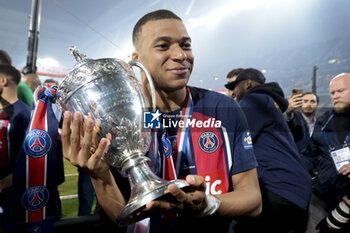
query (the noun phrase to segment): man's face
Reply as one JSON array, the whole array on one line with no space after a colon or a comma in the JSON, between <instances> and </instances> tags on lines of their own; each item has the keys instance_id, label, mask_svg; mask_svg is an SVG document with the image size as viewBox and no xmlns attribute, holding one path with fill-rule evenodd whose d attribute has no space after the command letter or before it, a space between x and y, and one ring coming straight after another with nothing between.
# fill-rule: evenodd
<instances>
[{"instance_id":1,"label":"man's face","mask_svg":"<svg viewBox=\"0 0 350 233\"><path fill-rule=\"evenodd\" d=\"M229 78L227 78L227 83L230 83L234 81L237 77L237 75L235 75ZM229 89L226 89L226 95L232 97L232 95L233 91Z\"/></svg>"},{"instance_id":2,"label":"man's face","mask_svg":"<svg viewBox=\"0 0 350 233\"><path fill-rule=\"evenodd\" d=\"M238 83L232 91L232 97L238 102L242 99L247 92L248 91L245 86L246 86L246 81L248 80L241 80L243 81L239 81ZM233 80L231 82L235 81L237 78L237 76L233 76L231 79Z\"/></svg>"},{"instance_id":3,"label":"man's face","mask_svg":"<svg viewBox=\"0 0 350 233\"><path fill-rule=\"evenodd\" d=\"M333 107L335 111L339 113L350 112L350 75L346 74L346 75L339 76L332 80L330 84L330 94Z\"/></svg>"},{"instance_id":4,"label":"man's face","mask_svg":"<svg viewBox=\"0 0 350 233\"><path fill-rule=\"evenodd\" d=\"M305 115L310 116L308 115L313 115L318 107L317 99L315 95L313 94L306 94L302 96L303 102L301 109L301 110Z\"/></svg>"},{"instance_id":5,"label":"man's face","mask_svg":"<svg viewBox=\"0 0 350 233\"><path fill-rule=\"evenodd\" d=\"M139 43L140 43L135 53L139 61L145 66L152 77L156 88L166 91L172 91L184 88L187 84L193 68L194 57L193 57L191 45L191 40L184 25L180 20L172 19L166 19L162 20L155 20L147 22L146 24L142 26Z\"/></svg>"}]
</instances>

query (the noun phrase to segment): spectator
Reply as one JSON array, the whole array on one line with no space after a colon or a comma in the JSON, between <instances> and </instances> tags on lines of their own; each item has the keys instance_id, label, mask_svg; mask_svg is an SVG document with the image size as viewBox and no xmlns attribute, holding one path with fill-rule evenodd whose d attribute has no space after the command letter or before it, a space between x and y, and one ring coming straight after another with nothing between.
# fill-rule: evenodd
<instances>
[{"instance_id":1,"label":"spectator","mask_svg":"<svg viewBox=\"0 0 350 233\"><path fill-rule=\"evenodd\" d=\"M25 136L25 133L29 123L30 117L30 110L28 106L18 99L16 94L17 86L20 80L20 74L17 69L9 65L0 65L0 94L1 92L0 101L0 141L0 205L4 211L4 218L5 222L0 222L0 230L8 230L13 228L13 205L12 207L13 201L12 176L13 168Z\"/></svg>"},{"instance_id":2,"label":"spectator","mask_svg":"<svg viewBox=\"0 0 350 233\"><path fill-rule=\"evenodd\" d=\"M293 94L289 97L288 101L289 103L288 108L286 111L286 118L299 152L302 153L306 148L308 144L310 138L313 132L316 121L316 117L315 115L319 105L319 97L315 93L309 92L301 94Z\"/></svg>"},{"instance_id":3,"label":"spectator","mask_svg":"<svg viewBox=\"0 0 350 233\"><path fill-rule=\"evenodd\" d=\"M232 97L232 90L228 89L226 86L229 85L230 82L233 82L239 74L241 72L245 69L242 68L237 68L233 69L228 73L226 77L227 77L227 84L225 85L226 88L226 92L225 90L226 95Z\"/></svg>"},{"instance_id":4,"label":"spectator","mask_svg":"<svg viewBox=\"0 0 350 233\"><path fill-rule=\"evenodd\" d=\"M284 96L283 92L277 83L265 83L265 76L258 70L250 68L243 71L230 83L225 86L234 92L232 95L238 101L244 112L247 118L253 144L255 155L259 165L258 170L258 174L262 195L262 205L263 207L261 215L256 218L240 218L235 228L236 233L245 232L260 232L287 233L292 232L304 233L307 220L307 210L311 195L311 178L304 167L289 129L282 113L287 109L288 103Z\"/></svg>"},{"instance_id":5,"label":"spectator","mask_svg":"<svg viewBox=\"0 0 350 233\"><path fill-rule=\"evenodd\" d=\"M59 85L58 81L57 81L53 79L47 79L44 81L44 85L58 86L56 87L60 86Z\"/></svg>"},{"instance_id":6,"label":"spectator","mask_svg":"<svg viewBox=\"0 0 350 233\"><path fill-rule=\"evenodd\" d=\"M18 86L17 91L18 98L29 106L31 107L33 103L33 93L38 86L40 85L40 81L37 75L35 74L27 74L23 76L22 75L21 81Z\"/></svg>"},{"instance_id":7,"label":"spectator","mask_svg":"<svg viewBox=\"0 0 350 233\"><path fill-rule=\"evenodd\" d=\"M189 108L193 108L193 114L185 116L198 120L213 118L221 121L222 126L217 128L189 128L188 140L182 138L187 148L179 158L183 158L177 177L186 179L191 189L183 191L173 184L168 187L167 192L175 199L150 201L141 212L142 216L151 216L150 227L150 232L233 232L230 226L232 217L242 215L257 216L261 209L261 199L256 172L256 163L251 144L243 139L247 136L248 128L244 115L236 102L226 96L207 90L186 86L192 71L194 59L191 48L191 40L181 19L173 13L167 10L159 10L145 15L136 24L133 31L133 42L135 49L132 55L133 59L139 60L148 70L154 81L157 94L157 106L161 112L176 116L180 112ZM81 113L75 113L72 125L72 134L70 133L71 117L70 112L65 112L62 130L62 137L64 156L77 166L81 166L90 172L92 180L100 206L104 209L111 219L115 221L126 201L121 194L122 190L118 188L119 184L115 183L106 163L100 159L107 144L106 138L101 140L95 153L90 156L90 151L80 148L80 132L76 130L81 123ZM169 127L159 131L157 140L171 146L165 137L168 136L180 140L175 128ZM93 131L93 123L92 119L87 119L83 141L86 148L90 148L92 144L89 139ZM142 85L147 103L151 100L149 85L144 73L141 73ZM177 218L161 218L156 214L179 213ZM156 154L161 161L166 159L162 146ZM208 188L206 196L206 185L204 177L209 184L216 180L216 189ZM200 142L201 134L204 141L209 140L213 143L208 146ZM173 174L170 166L165 172ZM97 169L87 169L93 167Z\"/></svg>"},{"instance_id":8,"label":"spectator","mask_svg":"<svg viewBox=\"0 0 350 233\"><path fill-rule=\"evenodd\" d=\"M307 233L316 232L315 227L321 220L331 213L332 209L336 208L343 199L344 201L342 207L344 207L343 212L349 214L349 204L350 184L349 180L350 170L349 136L350 128L350 73L342 73L333 78L330 82L329 86L329 90L333 108L331 111L325 113L317 119L314 131L309 144L303 155L305 162L310 172L317 168L317 174L313 182L313 193L310 205L309 214L309 220ZM338 232L350 232L348 220L343 229Z\"/></svg>"},{"instance_id":9,"label":"spectator","mask_svg":"<svg viewBox=\"0 0 350 233\"><path fill-rule=\"evenodd\" d=\"M0 50L0 65L12 65L12 60L11 58L6 51L2 50Z\"/></svg>"}]
</instances>

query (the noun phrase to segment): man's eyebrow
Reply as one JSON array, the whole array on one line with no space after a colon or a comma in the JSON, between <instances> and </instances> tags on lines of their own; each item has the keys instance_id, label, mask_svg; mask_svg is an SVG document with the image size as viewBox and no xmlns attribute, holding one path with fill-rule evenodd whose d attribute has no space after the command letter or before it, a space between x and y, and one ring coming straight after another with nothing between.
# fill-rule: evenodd
<instances>
[{"instance_id":1,"label":"man's eyebrow","mask_svg":"<svg viewBox=\"0 0 350 233\"><path fill-rule=\"evenodd\" d=\"M157 37L154 41L154 43L156 43L160 41L163 41L172 42L170 41L174 40L174 38L166 36L159 36L161 37ZM183 37L182 39L181 37L181 42L190 41L191 43L191 38L189 37Z\"/></svg>"}]
</instances>

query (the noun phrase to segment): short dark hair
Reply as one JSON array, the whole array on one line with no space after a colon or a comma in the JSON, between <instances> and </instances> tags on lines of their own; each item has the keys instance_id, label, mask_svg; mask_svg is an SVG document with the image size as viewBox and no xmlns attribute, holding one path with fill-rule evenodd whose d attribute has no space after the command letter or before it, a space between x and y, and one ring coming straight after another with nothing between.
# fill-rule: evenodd
<instances>
[{"instance_id":1,"label":"short dark hair","mask_svg":"<svg viewBox=\"0 0 350 233\"><path fill-rule=\"evenodd\" d=\"M141 18L138 21L135 25L133 31L132 35L133 45L136 47L138 43L138 38L141 32L141 30L142 26L146 24L149 21L155 20L172 19L176 19L182 21L182 19L174 13L171 11L163 9L155 11L149 13L145 15Z\"/></svg>"},{"instance_id":2,"label":"short dark hair","mask_svg":"<svg viewBox=\"0 0 350 233\"><path fill-rule=\"evenodd\" d=\"M319 97L316 93L310 92L305 92L305 94L304 92L302 96L308 95L311 94L315 96L316 98L317 104L319 104Z\"/></svg>"},{"instance_id":3,"label":"short dark hair","mask_svg":"<svg viewBox=\"0 0 350 233\"><path fill-rule=\"evenodd\" d=\"M57 86L59 84L58 81L57 81L53 79L46 79L44 82L44 84L49 83L55 83Z\"/></svg>"},{"instance_id":4,"label":"short dark hair","mask_svg":"<svg viewBox=\"0 0 350 233\"><path fill-rule=\"evenodd\" d=\"M21 79L21 75L19 71L14 67L10 65L0 65L0 75L5 75L9 77L17 86Z\"/></svg>"},{"instance_id":5,"label":"short dark hair","mask_svg":"<svg viewBox=\"0 0 350 233\"><path fill-rule=\"evenodd\" d=\"M0 50L0 64L12 65L12 60L11 58L6 51L2 50Z\"/></svg>"},{"instance_id":6,"label":"short dark hair","mask_svg":"<svg viewBox=\"0 0 350 233\"><path fill-rule=\"evenodd\" d=\"M234 69L233 69L228 73L226 77L227 77L227 79L231 78L231 77L239 75L239 73L240 73L245 69L243 68L236 68Z\"/></svg>"}]
</instances>

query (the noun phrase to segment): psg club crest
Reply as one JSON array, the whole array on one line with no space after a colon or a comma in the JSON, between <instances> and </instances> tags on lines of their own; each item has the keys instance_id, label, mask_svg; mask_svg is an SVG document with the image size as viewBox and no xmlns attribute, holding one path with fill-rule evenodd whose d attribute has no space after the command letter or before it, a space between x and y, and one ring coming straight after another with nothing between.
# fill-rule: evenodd
<instances>
[{"instance_id":1,"label":"psg club crest","mask_svg":"<svg viewBox=\"0 0 350 233\"><path fill-rule=\"evenodd\" d=\"M28 133L25 139L24 148L24 149L27 154L28 155L32 157L37 158L44 156L49 150L51 146L51 139L48 133L48 132L42 130L36 129L34 129Z\"/></svg>"},{"instance_id":2,"label":"psg club crest","mask_svg":"<svg viewBox=\"0 0 350 233\"><path fill-rule=\"evenodd\" d=\"M25 191L22 197L22 203L26 210L35 211L39 210L45 206L49 198L49 193L47 188L43 186L33 186Z\"/></svg>"},{"instance_id":3,"label":"psg club crest","mask_svg":"<svg viewBox=\"0 0 350 233\"><path fill-rule=\"evenodd\" d=\"M199 145L202 150L207 153L211 153L215 152L218 149L219 145L219 139L217 135L215 133L211 132L205 132L201 134L199 138Z\"/></svg>"}]
</instances>

